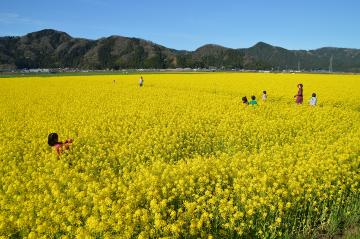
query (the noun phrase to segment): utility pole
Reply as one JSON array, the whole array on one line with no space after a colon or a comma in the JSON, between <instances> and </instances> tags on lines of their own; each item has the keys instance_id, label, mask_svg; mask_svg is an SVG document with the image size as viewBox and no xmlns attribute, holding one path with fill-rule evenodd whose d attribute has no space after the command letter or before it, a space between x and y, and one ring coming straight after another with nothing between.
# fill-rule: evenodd
<instances>
[{"instance_id":1,"label":"utility pole","mask_svg":"<svg viewBox=\"0 0 360 239\"><path fill-rule=\"evenodd\" d=\"M298 61L298 72L300 72L300 61Z\"/></svg>"}]
</instances>

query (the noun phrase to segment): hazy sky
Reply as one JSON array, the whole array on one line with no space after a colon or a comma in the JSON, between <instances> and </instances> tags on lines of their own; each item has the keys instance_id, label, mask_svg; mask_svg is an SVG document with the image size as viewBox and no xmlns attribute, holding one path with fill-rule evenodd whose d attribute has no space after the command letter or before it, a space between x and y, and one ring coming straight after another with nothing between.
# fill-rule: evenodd
<instances>
[{"instance_id":1,"label":"hazy sky","mask_svg":"<svg viewBox=\"0 0 360 239\"><path fill-rule=\"evenodd\" d=\"M143 38L171 48L193 50L207 43L219 44L227 47L236 48L249 47L260 41L290 49L313 49L326 46L360 48L360 0L354 0L224 0L220 1L206 0L183 0L179 1L163 0L73 0L52 1L48 0L0 0L0 36L11 35L21 35L46 28L50 28L66 32L75 37L82 37L92 39L114 35L118 35Z\"/></svg>"}]
</instances>

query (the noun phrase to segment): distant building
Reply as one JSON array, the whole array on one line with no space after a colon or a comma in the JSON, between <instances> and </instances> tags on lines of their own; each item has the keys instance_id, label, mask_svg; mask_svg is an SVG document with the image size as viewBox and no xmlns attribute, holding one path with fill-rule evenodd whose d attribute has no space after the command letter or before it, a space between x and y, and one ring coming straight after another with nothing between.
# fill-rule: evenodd
<instances>
[{"instance_id":1,"label":"distant building","mask_svg":"<svg viewBox=\"0 0 360 239\"><path fill-rule=\"evenodd\" d=\"M28 72L31 73L49 73L50 71L50 69L29 69Z\"/></svg>"}]
</instances>

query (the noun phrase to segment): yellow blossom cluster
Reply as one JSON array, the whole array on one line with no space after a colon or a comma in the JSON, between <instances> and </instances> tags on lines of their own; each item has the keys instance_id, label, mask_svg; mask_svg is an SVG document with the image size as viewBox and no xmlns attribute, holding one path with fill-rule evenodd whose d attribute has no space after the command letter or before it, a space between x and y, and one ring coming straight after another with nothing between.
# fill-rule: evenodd
<instances>
[{"instance_id":1,"label":"yellow blossom cluster","mask_svg":"<svg viewBox=\"0 0 360 239\"><path fill-rule=\"evenodd\" d=\"M331 215L339 210L346 210L360 195L360 75L213 73L209 74L144 74L144 86L139 88L137 75L0 78L0 238L238 238L274 238L296 233L328 221ZM58 156L47 143L47 135L56 131L61 139L74 138L71 148ZM304 105L296 105L294 101L298 83L304 84ZM241 97L257 96L258 106L242 105ZM314 91L318 97L318 106L312 107L306 103ZM260 99L264 89L269 96L265 102Z\"/></svg>"}]
</instances>

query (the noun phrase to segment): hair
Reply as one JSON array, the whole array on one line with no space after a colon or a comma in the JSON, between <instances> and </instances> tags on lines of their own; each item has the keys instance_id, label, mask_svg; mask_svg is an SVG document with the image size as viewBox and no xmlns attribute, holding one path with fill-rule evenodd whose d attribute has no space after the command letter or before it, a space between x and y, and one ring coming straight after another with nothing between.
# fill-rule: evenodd
<instances>
[{"instance_id":1,"label":"hair","mask_svg":"<svg viewBox=\"0 0 360 239\"><path fill-rule=\"evenodd\" d=\"M316 97L316 93L312 93L312 97Z\"/></svg>"},{"instance_id":2,"label":"hair","mask_svg":"<svg viewBox=\"0 0 360 239\"><path fill-rule=\"evenodd\" d=\"M304 84L300 83L297 85L302 87L301 88L304 86L302 85Z\"/></svg>"},{"instance_id":3,"label":"hair","mask_svg":"<svg viewBox=\"0 0 360 239\"><path fill-rule=\"evenodd\" d=\"M267 93L265 89L263 92L265 95Z\"/></svg>"},{"instance_id":4,"label":"hair","mask_svg":"<svg viewBox=\"0 0 360 239\"><path fill-rule=\"evenodd\" d=\"M251 99L254 100L257 98L253 95L252 97L251 95Z\"/></svg>"},{"instance_id":5,"label":"hair","mask_svg":"<svg viewBox=\"0 0 360 239\"><path fill-rule=\"evenodd\" d=\"M50 133L48 136L48 144L51 146L53 146L58 143L58 134L56 133Z\"/></svg>"},{"instance_id":6,"label":"hair","mask_svg":"<svg viewBox=\"0 0 360 239\"><path fill-rule=\"evenodd\" d=\"M242 97L242 99L243 103L247 103L248 101L246 96Z\"/></svg>"}]
</instances>

